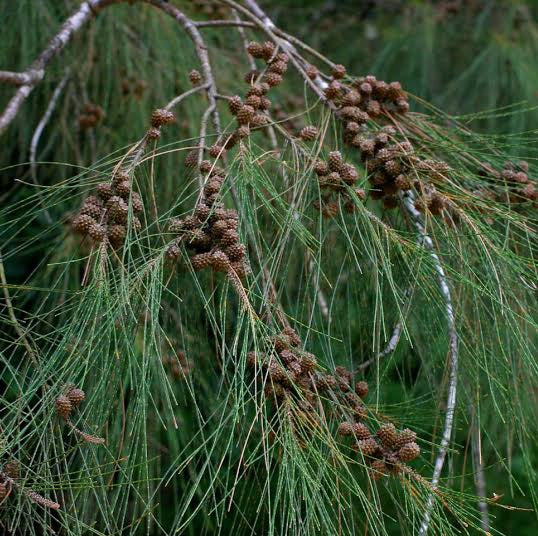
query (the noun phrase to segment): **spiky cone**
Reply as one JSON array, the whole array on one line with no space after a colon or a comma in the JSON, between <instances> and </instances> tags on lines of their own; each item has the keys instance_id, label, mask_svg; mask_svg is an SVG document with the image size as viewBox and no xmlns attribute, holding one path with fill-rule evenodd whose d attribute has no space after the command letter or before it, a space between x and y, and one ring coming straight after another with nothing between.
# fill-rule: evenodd
<instances>
[{"instance_id":1,"label":"spiky cone","mask_svg":"<svg viewBox=\"0 0 538 536\"><path fill-rule=\"evenodd\" d=\"M323 161L319 160L318 159L314 165L313 169L317 176L324 176L328 174L329 172L329 167L327 163Z\"/></svg>"},{"instance_id":2,"label":"spiky cone","mask_svg":"<svg viewBox=\"0 0 538 536\"><path fill-rule=\"evenodd\" d=\"M67 396L73 407L78 407L85 399L85 393L82 389L74 387L68 391Z\"/></svg>"},{"instance_id":3,"label":"spiky cone","mask_svg":"<svg viewBox=\"0 0 538 536\"><path fill-rule=\"evenodd\" d=\"M247 51L252 57L260 59L264 57L264 49L263 45L257 42L253 41L249 43L248 42L247 48L246 46Z\"/></svg>"},{"instance_id":4,"label":"spiky cone","mask_svg":"<svg viewBox=\"0 0 538 536\"><path fill-rule=\"evenodd\" d=\"M412 184L408 177L403 174L399 174L395 179L394 183L398 190L407 191L411 189L412 188Z\"/></svg>"},{"instance_id":5,"label":"spiky cone","mask_svg":"<svg viewBox=\"0 0 538 536\"><path fill-rule=\"evenodd\" d=\"M379 116L381 113L381 106L379 102L378 101L374 99L370 99L367 104L366 107L365 111L370 118L375 118Z\"/></svg>"},{"instance_id":6,"label":"spiky cone","mask_svg":"<svg viewBox=\"0 0 538 536\"><path fill-rule=\"evenodd\" d=\"M342 154L338 151L331 151L328 156L328 165L330 170L338 172L341 168L343 163Z\"/></svg>"},{"instance_id":7,"label":"spiky cone","mask_svg":"<svg viewBox=\"0 0 538 536\"><path fill-rule=\"evenodd\" d=\"M399 449L405 445L405 444L412 443L416 442L417 434L409 428L401 430L398 434L396 445L396 448Z\"/></svg>"},{"instance_id":8,"label":"spiky cone","mask_svg":"<svg viewBox=\"0 0 538 536\"><path fill-rule=\"evenodd\" d=\"M396 447L398 438L398 433L393 423L385 423L377 430L376 435L380 440L383 446L389 449L393 449Z\"/></svg>"},{"instance_id":9,"label":"spiky cone","mask_svg":"<svg viewBox=\"0 0 538 536\"><path fill-rule=\"evenodd\" d=\"M368 394L369 390L368 382L364 381L360 381L355 384L355 392L360 398L364 400Z\"/></svg>"},{"instance_id":10,"label":"spiky cone","mask_svg":"<svg viewBox=\"0 0 538 536\"><path fill-rule=\"evenodd\" d=\"M112 187L111 184L107 183L101 183L97 185L96 190L98 196L104 201L108 200L108 199L114 195L114 192Z\"/></svg>"},{"instance_id":11,"label":"spiky cone","mask_svg":"<svg viewBox=\"0 0 538 536\"><path fill-rule=\"evenodd\" d=\"M128 181L123 181L119 183L115 186L116 193L120 196L125 199L129 199L128 198L131 192L131 182L127 180Z\"/></svg>"},{"instance_id":12,"label":"spiky cone","mask_svg":"<svg viewBox=\"0 0 538 536\"><path fill-rule=\"evenodd\" d=\"M195 255L190 258L192 266L195 271L200 271L204 269L212 266L212 254L208 252L204 253L200 253Z\"/></svg>"},{"instance_id":13,"label":"spiky cone","mask_svg":"<svg viewBox=\"0 0 538 536\"><path fill-rule=\"evenodd\" d=\"M126 235L127 231L125 225L116 224L108 227L107 232L108 239L112 246L116 247L120 247L124 242Z\"/></svg>"},{"instance_id":14,"label":"spiky cone","mask_svg":"<svg viewBox=\"0 0 538 536\"><path fill-rule=\"evenodd\" d=\"M188 168L194 168L197 166L198 160L198 150L196 149L192 149L192 150L188 152L185 158L184 162L184 166Z\"/></svg>"},{"instance_id":15,"label":"spiky cone","mask_svg":"<svg viewBox=\"0 0 538 536\"><path fill-rule=\"evenodd\" d=\"M218 272L226 272L230 267L230 261L227 255L222 251L216 250L211 256L211 265L212 269Z\"/></svg>"},{"instance_id":16,"label":"spiky cone","mask_svg":"<svg viewBox=\"0 0 538 536\"><path fill-rule=\"evenodd\" d=\"M189 72L189 80L193 86L197 86L201 83L202 79L200 72L194 69Z\"/></svg>"},{"instance_id":17,"label":"spiky cone","mask_svg":"<svg viewBox=\"0 0 538 536\"><path fill-rule=\"evenodd\" d=\"M73 407L71 402L68 397L64 395L60 395L55 402L56 411L59 416L64 419L68 419L72 411Z\"/></svg>"},{"instance_id":18,"label":"spiky cone","mask_svg":"<svg viewBox=\"0 0 538 536\"><path fill-rule=\"evenodd\" d=\"M181 252L180 247L175 243L171 243L173 244L169 245L165 252L165 256L168 260L173 261L177 260L180 256Z\"/></svg>"},{"instance_id":19,"label":"spiky cone","mask_svg":"<svg viewBox=\"0 0 538 536\"><path fill-rule=\"evenodd\" d=\"M237 113L237 120L240 125L248 124L253 117L255 113L255 111L253 107L246 104L241 106Z\"/></svg>"},{"instance_id":20,"label":"spiky cone","mask_svg":"<svg viewBox=\"0 0 538 536\"><path fill-rule=\"evenodd\" d=\"M87 234L93 241L97 243L101 243L105 239L106 235L106 228L103 224L94 223L89 229Z\"/></svg>"},{"instance_id":21,"label":"spiky cone","mask_svg":"<svg viewBox=\"0 0 538 536\"><path fill-rule=\"evenodd\" d=\"M315 80L319 73L319 70L315 66L310 64L305 68L305 72L307 76L310 80Z\"/></svg>"},{"instance_id":22,"label":"spiky cone","mask_svg":"<svg viewBox=\"0 0 538 536\"><path fill-rule=\"evenodd\" d=\"M234 244L227 247L225 251L226 254L230 260L230 261L235 262L242 260L246 253L247 249L244 244Z\"/></svg>"},{"instance_id":23,"label":"spiky cone","mask_svg":"<svg viewBox=\"0 0 538 536\"><path fill-rule=\"evenodd\" d=\"M352 409L355 420L358 421L363 420L368 418L368 413L366 408L364 404L360 403L355 405L354 405Z\"/></svg>"},{"instance_id":24,"label":"spiky cone","mask_svg":"<svg viewBox=\"0 0 538 536\"><path fill-rule=\"evenodd\" d=\"M221 157L225 152L225 150L223 146L219 144L214 144L214 145L210 147L208 152L211 157L216 159Z\"/></svg>"},{"instance_id":25,"label":"spiky cone","mask_svg":"<svg viewBox=\"0 0 538 536\"><path fill-rule=\"evenodd\" d=\"M264 76L264 80L270 87L274 87L279 85L282 83L283 79L281 75L277 73L273 72L269 72Z\"/></svg>"},{"instance_id":26,"label":"spiky cone","mask_svg":"<svg viewBox=\"0 0 538 536\"><path fill-rule=\"evenodd\" d=\"M389 472L384 460L376 459L371 462L370 467L371 474L374 480L378 480L389 474Z\"/></svg>"},{"instance_id":27,"label":"spiky cone","mask_svg":"<svg viewBox=\"0 0 538 536\"><path fill-rule=\"evenodd\" d=\"M337 381L335 377L331 375L327 374L325 375L324 375L316 381L316 386L318 390L323 391L330 389L335 389L337 385Z\"/></svg>"},{"instance_id":28,"label":"spiky cone","mask_svg":"<svg viewBox=\"0 0 538 536\"><path fill-rule=\"evenodd\" d=\"M152 112L151 119L151 126L157 128L167 124L169 124L175 120L175 116L171 111L164 109L157 109Z\"/></svg>"},{"instance_id":29,"label":"spiky cone","mask_svg":"<svg viewBox=\"0 0 538 536\"><path fill-rule=\"evenodd\" d=\"M79 214L83 214L92 217L96 222L100 218L103 211L102 205L101 207L93 203L89 203L85 202L80 209Z\"/></svg>"},{"instance_id":30,"label":"spiky cone","mask_svg":"<svg viewBox=\"0 0 538 536\"><path fill-rule=\"evenodd\" d=\"M318 137L319 133L318 129L314 126L307 126L300 130L299 137L304 141L313 141Z\"/></svg>"},{"instance_id":31,"label":"spiky cone","mask_svg":"<svg viewBox=\"0 0 538 536\"><path fill-rule=\"evenodd\" d=\"M341 95L342 91L342 86L339 81L333 80L335 81L330 82L324 92L327 99L331 100L335 100L336 99Z\"/></svg>"},{"instance_id":32,"label":"spiky cone","mask_svg":"<svg viewBox=\"0 0 538 536\"><path fill-rule=\"evenodd\" d=\"M152 140L156 140L160 138L161 136L161 132L160 128L156 127L151 127L147 130L146 134L148 139Z\"/></svg>"},{"instance_id":33,"label":"spiky cone","mask_svg":"<svg viewBox=\"0 0 538 536\"><path fill-rule=\"evenodd\" d=\"M264 126L268 124L269 120L268 116L262 113L256 113L252 118L250 124L255 128Z\"/></svg>"},{"instance_id":34,"label":"spiky cone","mask_svg":"<svg viewBox=\"0 0 538 536\"><path fill-rule=\"evenodd\" d=\"M9 491L8 484L5 482L0 482L0 504L7 496Z\"/></svg>"},{"instance_id":35,"label":"spiky cone","mask_svg":"<svg viewBox=\"0 0 538 536\"><path fill-rule=\"evenodd\" d=\"M289 327L285 327L282 332L282 334L289 342L291 346L295 347L299 347L301 343L301 339L297 333L293 328Z\"/></svg>"},{"instance_id":36,"label":"spiky cone","mask_svg":"<svg viewBox=\"0 0 538 536\"><path fill-rule=\"evenodd\" d=\"M314 354L310 353L306 353L301 355L301 365L303 370L307 372L313 372L317 365L317 360Z\"/></svg>"},{"instance_id":37,"label":"spiky cone","mask_svg":"<svg viewBox=\"0 0 538 536\"><path fill-rule=\"evenodd\" d=\"M345 436L351 436L353 433L353 423L352 423L345 421L340 424L337 431L338 435Z\"/></svg>"},{"instance_id":38,"label":"spiky cone","mask_svg":"<svg viewBox=\"0 0 538 536\"><path fill-rule=\"evenodd\" d=\"M358 173L355 168L355 167L350 164L343 164L340 169L340 175L343 181L348 185L352 186L358 178Z\"/></svg>"},{"instance_id":39,"label":"spiky cone","mask_svg":"<svg viewBox=\"0 0 538 536\"><path fill-rule=\"evenodd\" d=\"M73 229L78 233L83 234L87 234L92 226L96 224L95 220L91 216L84 214L79 214L72 222Z\"/></svg>"},{"instance_id":40,"label":"spiky cone","mask_svg":"<svg viewBox=\"0 0 538 536\"><path fill-rule=\"evenodd\" d=\"M130 179L128 172L122 169L120 169L115 172L113 177L112 180L112 187L114 188L120 183L124 181L129 181Z\"/></svg>"},{"instance_id":41,"label":"spiky cone","mask_svg":"<svg viewBox=\"0 0 538 536\"><path fill-rule=\"evenodd\" d=\"M271 64L268 70L279 75L283 75L287 70L288 67L286 62L280 61L276 61L272 63Z\"/></svg>"},{"instance_id":42,"label":"spiky cone","mask_svg":"<svg viewBox=\"0 0 538 536\"><path fill-rule=\"evenodd\" d=\"M19 478L20 474L20 468L19 463L15 460L8 460L10 461L6 462L3 468L3 472L10 478L15 479L15 480Z\"/></svg>"},{"instance_id":43,"label":"spiky cone","mask_svg":"<svg viewBox=\"0 0 538 536\"><path fill-rule=\"evenodd\" d=\"M403 115L407 113L409 110L409 104L407 100L403 98L401 98L396 101L396 108L397 112Z\"/></svg>"},{"instance_id":44,"label":"spiky cone","mask_svg":"<svg viewBox=\"0 0 538 536\"><path fill-rule=\"evenodd\" d=\"M357 450L362 453L362 455L367 457L375 455L379 450L379 446L373 437L366 439L357 441L356 446Z\"/></svg>"},{"instance_id":45,"label":"spiky cone","mask_svg":"<svg viewBox=\"0 0 538 536\"><path fill-rule=\"evenodd\" d=\"M275 45L272 41L265 41L262 46L263 48L263 53L262 58L266 60L267 61L271 59L275 51L276 46Z\"/></svg>"},{"instance_id":46,"label":"spiky cone","mask_svg":"<svg viewBox=\"0 0 538 536\"><path fill-rule=\"evenodd\" d=\"M341 79L345 77L347 73L345 66L340 64L335 64L332 69L331 74L334 79Z\"/></svg>"},{"instance_id":47,"label":"spiky cone","mask_svg":"<svg viewBox=\"0 0 538 536\"><path fill-rule=\"evenodd\" d=\"M228 107L230 111L233 115L237 115L243 104L241 99L242 98L236 95L229 98L228 103Z\"/></svg>"},{"instance_id":48,"label":"spiky cone","mask_svg":"<svg viewBox=\"0 0 538 536\"><path fill-rule=\"evenodd\" d=\"M418 444L414 442L406 444L399 449L398 454L398 459L405 463L410 462L417 458L420 454L420 448Z\"/></svg>"},{"instance_id":49,"label":"spiky cone","mask_svg":"<svg viewBox=\"0 0 538 536\"><path fill-rule=\"evenodd\" d=\"M372 437L372 435L370 431L366 425L360 422L352 423L352 433L357 440L364 440L368 439Z\"/></svg>"},{"instance_id":50,"label":"spiky cone","mask_svg":"<svg viewBox=\"0 0 538 536\"><path fill-rule=\"evenodd\" d=\"M246 100L245 99L245 104L250 106L255 110L259 108L261 103L261 97L255 94L251 94L253 95L248 96Z\"/></svg>"}]
</instances>

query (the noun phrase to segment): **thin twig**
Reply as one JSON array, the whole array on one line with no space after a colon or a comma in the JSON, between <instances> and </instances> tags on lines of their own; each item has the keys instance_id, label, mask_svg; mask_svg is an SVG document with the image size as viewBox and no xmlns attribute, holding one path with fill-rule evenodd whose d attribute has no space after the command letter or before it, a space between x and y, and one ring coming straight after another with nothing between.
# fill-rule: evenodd
<instances>
[{"instance_id":1,"label":"thin twig","mask_svg":"<svg viewBox=\"0 0 538 536\"><path fill-rule=\"evenodd\" d=\"M67 71L58 85L55 89L45 112L38 124L31 139L30 152L30 168L32 181L38 186L36 168L36 161L37 147L41 136L44 129L48 123L53 112L56 106L63 89L67 82L69 77L69 71ZM41 200L44 208L44 213L49 224L52 224L52 219L48 210Z\"/></svg>"},{"instance_id":2,"label":"thin twig","mask_svg":"<svg viewBox=\"0 0 538 536\"><path fill-rule=\"evenodd\" d=\"M218 20L202 21L198 21L194 23L196 27L200 28L223 27L238 27L242 28L247 27L255 27L254 23L246 21L237 20Z\"/></svg>"},{"instance_id":3,"label":"thin twig","mask_svg":"<svg viewBox=\"0 0 538 536\"><path fill-rule=\"evenodd\" d=\"M411 191L403 196L403 206L412 219L419 235L418 240L419 245L429 252L431 258L438 277L439 286L444 299L449 339L449 380L444 427L441 442L434 466L431 483L433 488L437 488L451 438L453 428L456 402L458 373L458 338L451 294L446 275L440 259L435 250L432 238L426 232L421 213L414 206L414 195ZM419 532L419 536L424 536L428 530L433 508L433 494L429 494L426 509Z\"/></svg>"}]
</instances>

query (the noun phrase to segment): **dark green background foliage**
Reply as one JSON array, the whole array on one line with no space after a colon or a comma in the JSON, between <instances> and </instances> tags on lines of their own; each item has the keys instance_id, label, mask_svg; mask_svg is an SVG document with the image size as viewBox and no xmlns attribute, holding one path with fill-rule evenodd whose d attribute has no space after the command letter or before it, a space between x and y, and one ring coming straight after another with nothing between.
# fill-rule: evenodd
<instances>
[{"instance_id":1,"label":"dark green background foliage","mask_svg":"<svg viewBox=\"0 0 538 536\"><path fill-rule=\"evenodd\" d=\"M184 253L176 266L165 261L163 253L171 236L162 232L169 217L186 215L197 201L197 175L182 165L187 151L196 144L205 98L197 94L176 110L176 119L135 172L135 184L145 201L144 230L114 257L91 249L72 234L66 219L144 133L152 110L190 88L188 72L199 65L191 42L179 25L152 7L135 3L109 7L85 27L56 59L0 140L0 246L15 312L38 351L38 367L28 358L3 301L0 305L0 464L12 456L19 460L25 485L63 504L54 514L16 494L0 505L2 526L21 534L44 534L48 526L62 534L314 534L413 534L420 522L427 491L411 480L386 479L372 487L361 464L332 464L334 419L302 448L286 422L263 398L245 364L247 351L262 346L275 327L251 321L226 279L203 272L194 275ZM304 343L327 370L341 364L352 369L378 353L403 313L406 327L396 352L364 372L370 387L368 403L379 415L417 431L423 455L411 466L425 478L430 478L442 428L446 397L447 338L445 312L431 260L416 243L403 211L386 211L369 198L357 212L325 221L311 205L320 195L305 157L287 140L282 140L282 162L271 155L267 137L257 132L242 152L232 151L225 190L235 185L240 203L242 238L250 234L258 256L275 281L279 301ZM428 137L419 150L448 161L465 187L446 185L444 193L461 202L482 183L475 163L485 160L498 167L506 159L526 158L536 179L538 109L538 5L530 1L407 2L309 1L263 2L278 27L308 43L355 76L371 74L388 81L397 80L414 96L411 106ZM468 219L453 231L441 218L427 222L451 280L461 341L458 401L454 436L442 477L445 504L437 504L431 534L479 533L470 424L479 426L488 497L503 496L488 507L494 532L532 536L537 533L536 494L538 371L536 365L536 206L513 209L466 203ZM20 0L0 3L2 26L0 69L25 70L79 1ZM327 131L322 153L343 145L336 123L291 69L272 99L299 127L314 123ZM203 29L221 94L244 94L243 73L249 69L241 36L234 28ZM83 387L87 394L76 424L106 437L106 446L87 445L67 430L54 411L54 400L68 381ZM69 79L39 143L35 178L28 161L32 134L64 75ZM183 349L193 365L188 377L177 380L163 364L162 357L174 357ZM255 260L247 287L255 310L262 310L263 271ZM79 129L79 119L87 102L100 106L106 115L93 129ZM197 20L208 18L188 0L169 0ZM329 320L320 312L316 288L323 289L329 304ZM280 422L278 443L269 442L268 425ZM14 88L0 85L0 108L9 100ZM233 118L222 103L223 125L229 128ZM248 38L265 39L261 33L247 30ZM96 273L82 285L87 266ZM410 308L404 294L413 288ZM208 145L216 138L210 128Z\"/></svg>"}]
</instances>

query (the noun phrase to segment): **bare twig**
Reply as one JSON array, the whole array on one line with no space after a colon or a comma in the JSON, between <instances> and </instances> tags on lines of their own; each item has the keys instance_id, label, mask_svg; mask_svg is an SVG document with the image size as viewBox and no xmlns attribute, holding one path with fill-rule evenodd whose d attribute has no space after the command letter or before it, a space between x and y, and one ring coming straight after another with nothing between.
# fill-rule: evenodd
<instances>
[{"instance_id":1,"label":"bare twig","mask_svg":"<svg viewBox=\"0 0 538 536\"><path fill-rule=\"evenodd\" d=\"M22 73L4 73L4 77L0 76L0 81L12 83L15 79L23 83L19 88L9 102L0 117L0 134L2 134L17 114L21 106L39 82L43 79L46 66L65 46L78 31L89 21L93 14L97 13L102 8L114 3L118 3L124 0L85 0L78 8L65 22L58 33L51 39L46 47L27 70Z\"/></svg>"},{"instance_id":2,"label":"bare twig","mask_svg":"<svg viewBox=\"0 0 538 536\"><path fill-rule=\"evenodd\" d=\"M200 28L223 27L238 27L242 28L247 27L255 27L254 23L246 21L242 21L238 19L232 20L216 20L202 21L198 21L194 23L196 27Z\"/></svg>"},{"instance_id":3,"label":"bare twig","mask_svg":"<svg viewBox=\"0 0 538 536\"><path fill-rule=\"evenodd\" d=\"M55 89L45 112L38 124L31 139L30 152L30 169L32 181L37 185L36 161L37 147L43 131L48 123L53 112L56 106L64 87L69 79L69 72L66 73L58 85ZM49 224L52 223L52 219L47 208L44 205L44 213Z\"/></svg>"},{"instance_id":4,"label":"bare twig","mask_svg":"<svg viewBox=\"0 0 538 536\"><path fill-rule=\"evenodd\" d=\"M33 84L39 82L43 78L44 74L44 70L33 70L24 72L0 71L0 83L4 83L17 86Z\"/></svg>"},{"instance_id":5,"label":"bare twig","mask_svg":"<svg viewBox=\"0 0 538 536\"><path fill-rule=\"evenodd\" d=\"M452 435L456 403L458 372L458 340L451 294L446 275L440 259L435 251L433 241L426 231L421 214L414 206L414 195L411 191L403 196L403 206L412 219L419 236L418 241L419 245L429 252L431 258L438 277L439 286L444 299L449 339L449 380L444 427L438 454L435 461L431 483L433 488L437 488ZM431 494L428 499L424 516L419 532L421 536L427 533L432 514L433 502L433 495Z\"/></svg>"}]
</instances>

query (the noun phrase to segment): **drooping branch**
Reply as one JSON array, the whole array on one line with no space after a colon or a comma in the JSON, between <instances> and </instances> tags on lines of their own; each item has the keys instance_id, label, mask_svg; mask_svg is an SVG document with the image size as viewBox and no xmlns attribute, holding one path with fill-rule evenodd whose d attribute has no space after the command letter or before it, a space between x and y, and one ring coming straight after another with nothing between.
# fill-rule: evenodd
<instances>
[{"instance_id":1,"label":"drooping branch","mask_svg":"<svg viewBox=\"0 0 538 536\"><path fill-rule=\"evenodd\" d=\"M458 377L458 339L451 293L446 274L441 261L435 250L433 241L426 231L421 214L414 205L415 198L413 192L407 192L403 197L403 206L412 219L419 236L418 241L419 245L429 252L437 276L440 289L444 299L449 339L449 360L448 364L449 372L448 388L445 418L441 442L434 466L431 483L435 489L438 485L450 442L454 423ZM426 505L426 509L419 532L422 536L427 533L431 519L434 497L430 495Z\"/></svg>"}]
</instances>

